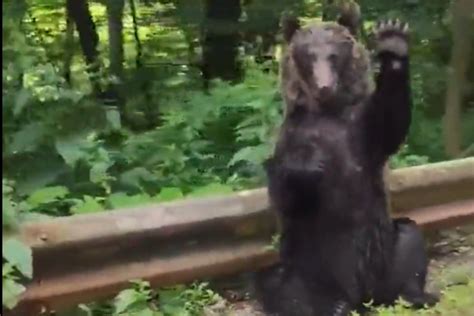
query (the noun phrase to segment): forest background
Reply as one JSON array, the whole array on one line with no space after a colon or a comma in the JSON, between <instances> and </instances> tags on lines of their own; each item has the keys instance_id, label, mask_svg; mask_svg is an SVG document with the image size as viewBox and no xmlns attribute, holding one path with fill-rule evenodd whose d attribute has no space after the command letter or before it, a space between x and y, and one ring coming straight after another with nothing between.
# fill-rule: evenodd
<instances>
[{"instance_id":1,"label":"forest background","mask_svg":"<svg viewBox=\"0 0 474 316\"><path fill-rule=\"evenodd\" d=\"M104 211L141 204L172 200L184 197L224 193L265 185L262 162L271 151L276 131L281 121L283 106L278 83L278 60L281 50L280 19L282 12L291 12L305 20L335 20L339 1L303 0L101 0L4 0L3 5L3 82L2 106L3 234L7 234L24 221ZM411 24L411 83L413 96L413 121L406 144L391 161L391 167L396 168L474 155L474 1L416 0L359 0L363 21L358 38L371 48L370 32L377 19L399 18ZM16 281L16 272L31 277L29 248L20 247L14 239L4 239L3 279L12 295L7 305L12 305L22 288Z\"/></svg>"}]
</instances>

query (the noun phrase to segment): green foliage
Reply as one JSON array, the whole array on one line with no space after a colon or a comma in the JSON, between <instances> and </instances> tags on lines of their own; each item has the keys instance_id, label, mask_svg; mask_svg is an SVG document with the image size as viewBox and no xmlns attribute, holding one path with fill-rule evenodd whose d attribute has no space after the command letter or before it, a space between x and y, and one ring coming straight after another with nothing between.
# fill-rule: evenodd
<instances>
[{"instance_id":1,"label":"green foliage","mask_svg":"<svg viewBox=\"0 0 474 316\"><path fill-rule=\"evenodd\" d=\"M465 315L474 309L474 301L473 297L474 291L474 280L471 279L467 285L456 285L442 291L443 299L438 305L433 308L422 311L417 313L409 310L405 307L400 305L392 309L392 314L387 310L385 308L385 314L382 313L383 309L378 310L379 315L455 315Z\"/></svg>"},{"instance_id":2,"label":"green foliage","mask_svg":"<svg viewBox=\"0 0 474 316\"><path fill-rule=\"evenodd\" d=\"M115 300L114 305L114 315L132 315L139 312L144 315L150 314L151 315L155 314L153 310L148 306L148 301L152 300L152 292L149 288L148 284L141 282L135 282L133 288L124 290L118 294Z\"/></svg>"},{"instance_id":3,"label":"green foliage","mask_svg":"<svg viewBox=\"0 0 474 316\"><path fill-rule=\"evenodd\" d=\"M10 239L3 243L3 257L4 261L2 268L3 271L2 276L2 306L11 309L17 305L19 296L24 292L25 288L19 281L19 274L31 278L32 274L32 259L31 250L22 243L14 239Z\"/></svg>"},{"instance_id":4,"label":"green foliage","mask_svg":"<svg viewBox=\"0 0 474 316\"><path fill-rule=\"evenodd\" d=\"M426 315L435 316L452 315L456 316L467 315L472 312L474 305L474 277L469 277L465 274L463 278L464 282L446 287L445 286L441 293L441 299L439 303L433 307L429 308L414 310L411 305L402 299L399 299L394 306L386 307L371 307L373 304L366 304L372 310L368 315L381 316L405 316ZM360 315L354 312L353 311L354 316Z\"/></svg>"},{"instance_id":5,"label":"green foliage","mask_svg":"<svg viewBox=\"0 0 474 316\"><path fill-rule=\"evenodd\" d=\"M21 242L15 239L4 239L2 243L2 249L3 257L11 266L19 271L23 275L29 278L33 277L32 276L32 253L31 249Z\"/></svg>"},{"instance_id":6,"label":"green foliage","mask_svg":"<svg viewBox=\"0 0 474 316\"><path fill-rule=\"evenodd\" d=\"M400 298L395 305L387 307L385 306L374 307L371 301L364 305L370 310L369 315L380 316L390 316L401 315L405 316L418 315L434 316L453 315L470 315L474 307L474 296L471 294L474 293L474 272L468 263L457 266L451 266L435 274L434 282L434 286L441 290L439 303L432 307L417 310L412 308L409 303ZM354 316L359 315L354 312Z\"/></svg>"},{"instance_id":7,"label":"green foliage","mask_svg":"<svg viewBox=\"0 0 474 316\"><path fill-rule=\"evenodd\" d=\"M11 309L17 304L19 296L25 289L23 285L19 282L22 278L31 278L33 273L32 256L32 252L30 248L18 240L9 236L17 229L21 217L19 204L14 201L13 196L13 190L10 182L4 179L2 185L2 256L3 260L2 269L2 306Z\"/></svg>"},{"instance_id":8,"label":"green foliage","mask_svg":"<svg viewBox=\"0 0 474 316\"><path fill-rule=\"evenodd\" d=\"M2 233L16 228L18 223L18 205L13 201L12 197L13 189L10 182L3 178L2 183Z\"/></svg>"},{"instance_id":9,"label":"green foliage","mask_svg":"<svg viewBox=\"0 0 474 316\"><path fill-rule=\"evenodd\" d=\"M90 83L85 73L86 67L78 56L81 52L76 38L72 53L64 44L64 17L63 3L45 0L28 6L11 1L4 3L4 35L3 57L4 145L3 157L5 176L14 181L15 198L22 201L22 211L54 215L80 214L199 195L205 192L221 193L262 184L264 179L261 164L271 151L278 126L281 121L282 101L278 91L278 80L274 63L259 65L249 50L244 57L245 79L237 84L215 81L209 91L201 91L197 70L181 60L192 62L199 50L199 25L203 20L203 6L170 1L165 4L152 1L148 7L137 2L137 13L140 19L137 35L141 38L142 58L154 65L134 69L138 46L133 35L133 22L127 7L124 15L125 83L127 88L124 108L107 107L90 93ZM436 75L445 70L450 48L448 6L443 3L426 4L413 11L412 3L402 2L388 8L381 2L367 0L361 2L367 28L377 19L387 16L398 16L411 21L413 33L413 77L414 119L406 147L392 159L392 165L398 167L414 165L444 159L442 144L440 117L445 76ZM305 17L314 17L321 6L319 1L291 2L280 0L269 11L264 0L245 5L242 26L246 32L263 35L278 31L274 24L277 13L284 10L294 11ZM109 48L105 6L98 2L90 2L90 10L97 26L101 64L106 65ZM71 71L74 80L68 85L63 76L63 60L70 52L73 56ZM465 134L470 135L474 114L465 115ZM107 71L103 67L97 75L107 82ZM166 26L152 17L156 14L167 21ZM146 127L136 131L136 123ZM270 16L264 22L261 18L262 14ZM474 140L467 138L465 144L472 144ZM12 212L6 211L5 218Z\"/></svg>"},{"instance_id":10,"label":"green foliage","mask_svg":"<svg viewBox=\"0 0 474 316\"><path fill-rule=\"evenodd\" d=\"M7 263L8 264L3 264L2 268L3 272L2 277L2 306L3 306L9 309L13 308L17 305L19 297L25 290L25 287L19 283L14 275L14 269L11 265Z\"/></svg>"},{"instance_id":11,"label":"green foliage","mask_svg":"<svg viewBox=\"0 0 474 316\"><path fill-rule=\"evenodd\" d=\"M201 316L205 307L211 306L223 299L220 296L208 288L208 283L194 283L188 286L178 285L153 291L148 282L140 281L131 281L131 287L120 292L113 301L98 306L93 304L86 306L81 306L80 309L86 311L87 315L101 315L124 316Z\"/></svg>"}]
</instances>

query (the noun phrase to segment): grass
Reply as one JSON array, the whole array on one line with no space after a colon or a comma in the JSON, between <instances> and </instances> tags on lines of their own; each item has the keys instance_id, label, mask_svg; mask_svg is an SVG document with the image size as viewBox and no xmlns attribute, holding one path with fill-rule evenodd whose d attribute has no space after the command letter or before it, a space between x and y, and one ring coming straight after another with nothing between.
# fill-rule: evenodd
<instances>
[{"instance_id":1,"label":"grass","mask_svg":"<svg viewBox=\"0 0 474 316\"><path fill-rule=\"evenodd\" d=\"M419 315L442 316L463 316L474 315L474 270L471 263L471 267L467 266L461 266L450 268L439 273L436 277L433 283L434 287L441 289L440 303L431 308L416 310L411 309L407 303L400 300L396 305L389 307L382 307L374 308L370 315L375 316L412 316Z\"/></svg>"}]
</instances>

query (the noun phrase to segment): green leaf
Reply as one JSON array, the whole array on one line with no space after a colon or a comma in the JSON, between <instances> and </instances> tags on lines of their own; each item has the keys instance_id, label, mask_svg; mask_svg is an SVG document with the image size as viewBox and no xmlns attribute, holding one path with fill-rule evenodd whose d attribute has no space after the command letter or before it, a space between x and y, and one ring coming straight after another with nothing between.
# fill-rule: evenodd
<instances>
[{"instance_id":1,"label":"green leaf","mask_svg":"<svg viewBox=\"0 0 474 316\"><path fill-rule=\"evenodd\" d=\"M265 144L255 146L251 147L245 147L240 150L236 153L234 155L231 160L228 164L228 166L232 166L241 161L247 161L256 164L260 164L268 157L269 151L269 145Z\"/></svg>"},{"instance_id":2,"label":"green leaf","mask_svg":"<svg viewBox=\"0 0 474 316\"><path fill-rule=\"evenodd\" d=\"M42 123L32 123L24 127L19 131L12 136L12 141L8 147L8 152L14 154L28 152L35 150L37 146L41 144L42 138L45 136L46 130Z\"/></svg>"},{"instance_id":3,"label":"green leaf","mask_svg":"<svg viewBox=\"0 0 474 316\"><path fill-rule=\"evenodd\" d=\"M159 316L164 314L157 312L155 312L149 308L145 308L141 310L135 313L134 312L134 316Z\"/></svg>"},{"instance_id":4,"label":"green leaf","mask_svg":"<svg viewBox=\"0 0 474 316\"><path fill-rule=\"evenodd\" d=\"M120 193L115 193L109 196L107 200L107 204L109 204L112 209L122 208L135 206L139 205L148 204L153 202L153 200L149 195L145 194L135 195L129 196L122 192L118 192Z\"/></svg>"},{"instance_id":5,"label":"green leaf","mask_svg":"<svg viewBox=\"0 0 474 316\"><path fill-rule=\"evenodd\" d=\"M116 107L108 107L106 111L106 120L110 127L115 130L119 130L121 127L121 120L120 113Z\"/></svg>"},{"instance_id":6,"label":"green leaf","mask_svg":"<svg viewBox=\"0 0 474 316\"><path fill-rule=\"evenodd\" d=\"M72 137L60 138L55 140L55 146L57 151L62 157L66 163L70 166L74 166L77 161L87 158L87 154L84 150L88 142L86 135L76 135Z\"/></svg>"},{"instance_id":7,"label":"green leaf","mask_svg":"<svg viewBox=\"0 0 474 316\"><path fill-rule=\"evenodd\" d=\"M71 212L74 214L83 214L99 212L104 210L104 207L100 204L98 200L90 196L85 195L83 201L78 202L78 204L71 208Z\"/></svg>"},{"instance_id":8,"label":"green leaf","mask_svg":"<svg viewBox=\"0 0 474 316\"><path fill-rule=\"evenodd\" d=\"M5 278L11 277L11 273L12 274L15 272L14 267L9 263L7 262L3 264L2 271L2 277Z\"/></svg>"},{"instance_id":9,"label":"green leaf","mask_svg":"<svg viewBox=\"0 0 474 316\"><path fill-rule=\"evenodd\" d=\"M163 202L170 201L182 198L183 196L181 189L173 187L169 187L167 188L163 188L155 199L160 202Z\"/></svg>"},{"instance_id":10,"label":"green leaf","mask_svg":"<svg viewBox=\"0 0 474 316\"><path fill-rule=\"evenodd\" d=\"M14 206L11 200L7 197L3 196L2 205L2 227L5 228L11 228L16 227L17 223L16 218L16 211Z\"/></svg>"},{"instance_id":11,"label":"green leaf","mask_svg":"<svg viewBox=\"0 0 474 316\"><path fill-rule=\"evenodd\" d=\"M90 181L94 183L101 183L109 179L109 176L107 172L111 165L111 162L105 161L107 162L101 162L95 163L92 167L90 171Z\"/></svg>"},{"instance_id":12,"label":"green leaf","mask_svg":"<svg viewBox=\"0 0 474 316\"><path fill-rule=\"evenodd\" d=\"M19 115L27 104L31 96L31 95L30 91L26 89L22 89L16 96L14 105L13 110L13 112L15 116Z\"/></svg>"},{"instance_id":13,"label":"green leaf","mask_svg":"<svg viewBox=\"0 0 474 316\"><path fill-rule=\"evenodd\" d=\"M19 296L25 291L25 287L11 279L3 279L2 288L2 302L3 306L5 306L9 309L10 309L14 308L17 304L19 299Z\"/></svg>"},{"instance_id":14,"label":"green leaf","mask_svg":"<svg viewBox=\"0 0 474 316\"><path fill-rule=\"evenodd\" d=\"M163 305L161 309L162 309L165 314L165 315L182 316L191 316L189 312L186 309L183 302L183 304L181 305L169 305L167 304Z\"/></svg>"},{"instance_id":15,"label":"green leaf","mask_svg":"<svg viewBox=\"0 0 474 316\"><path fill-rule=\"evenodd\" d=\"M3 242L3 256L9 263L15 267L25 276L31 278L33 273L32 258L32 250L27 246L23 243L15 239L8 239Z\"/></svg>"},{"instance_id":16,"label":"green leaf","mask_svg":"<svg viewBox=\"0 0 474 316\"><path fill-rule=\"evenodd\" d=\"M156 180L156 176L153 175L150 171L145 168L141 167L137 167L132 169L125 172L120 175L120 182L126 185L137 188L142 189L141 181L145 181L151 181L149 182Z\"/></svg>"},{"instance_id":17,"label":"green leaf","mask_svg":"<svg viewBox=\"0 0 474 316\"><path fill-rule=\"evenodd\" d=\"M233 192L233 191L232 187L223 184L217 183L212 183L208 185L195 189L187 196L192 197L202 197L215 195L228 194Z\"/></svg>"},{"instance_id":18,"label":"green leaf","mask_svg":"<svg viewBox=\"0 0 474 316\"><path fill-rule=\"evenodd\" d=\"M143 300L141 293L138 293L136 290L132 289L127 289L122 291L116 296L114 304L116 314L119 314L124 312L134 304Z\"/></svg>"},{"instance_id":19,"label":"green leaf","mask_svg":"<svg viewBox=\"0 0 474 316\"><path fill-rule=\"evenodd\" d=\"M42 205L53 202L57 200L65 197L70 192L67 188L63 186L54 186L50 187L47 187L36 191L26 200L32 207L36 207Z\"/></svg>"},{"instance_id":20,"label":"green leaf","mask_svg":"<svg viewBox=\"0 0 474 316\"><path fill-rule=\"evenodd\" d=\"M15 175L16 185L16 192L21 195L29 195L37 190L54 183L58 176L68 171L70 171L64 163L64 161L58 156L49 151L45 151L43 152L37 152L34 156L32 155L26 159L18 159L15 163L11 165L8 171Z\"/></svg>"}]
</instances>

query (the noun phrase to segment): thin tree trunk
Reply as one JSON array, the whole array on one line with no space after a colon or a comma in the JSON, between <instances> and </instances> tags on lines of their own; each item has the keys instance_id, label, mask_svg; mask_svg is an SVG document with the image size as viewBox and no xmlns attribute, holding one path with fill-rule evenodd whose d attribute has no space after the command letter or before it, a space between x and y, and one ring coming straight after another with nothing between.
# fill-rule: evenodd
<instances>
[{"instance_id":1,"label":"thin tree trunk","mask_svg":"<svg viewBox=\"0 0 474 316\"><path fill-rule=\"evenodd\" d=\"M100 85L97 77L96 79L99 68L99 53L97 47L99 42L99 38L96 30L96 26L92 18L87 1L85 0L67 0L66 3L67 9L76 26L79 36L81 46L88 69L92 86L95 94L99 95L101 91Z\"/></svg>"},{"instance_id":2,"label":"thin tree trunk","mask_svg":"<svg viewBox=\"0 0 474 316\"><path fill-rule=\"evenodd\" d=\"M134 0L129 0L129 4L130 6L133 23L134 36L135 40L136 48L136 68L141 68L142 64L142 46L141 41L139 36L138 25L136 9L135 2Z\"/></svg>"},{"instance_id":3,"label":"thin tree trunk","mask_svg":"<svg viewBox=\"0 0 474 316\"><path fill-rule=\"evenodd\" d=\"M125 0L107 0L107 7L108 28L109 38L109 62L110 60L109 72L112 79L108 86L106 93L107 98L106 103L109 105L116 105L122 109L123 101L123 95L120 88L122 86L124 78L124 65L123 67L124 60L123 37L123 16ZM124 115L123 111L120 112Z\"/></svg>"},{"instance_id":4,"label":"thin tree trunk","mask_svg":"<svg viewBox=\"0 0 474 316\"><path fill-rule=\"evenodd\" d=\"M151 92L150 94L152 83L150 80L142 79L140 82L140 90L142 91L146 105L144 111L147 122L146 126L142 126L140 127L151 128L149 129L156 127L159 123L159 103L155 100L154 102L152 99ZM135 0L129 0L129 2L133 24L134 36L136 48L136 54L135 61L137 72L138 74L142 74L144 78L149 76L150 69L144 68L144 64L142 58L143 53L142 48L142 44L139 35L138 23L136 6L135 4Z\"/></svg>"},{"instance_id":5,"label":"thin tree trunk","mask_svg":"<svg viewBox=\"0 0 474 316\"><path fill-rule=\"evenodd\" d=\"M74 54L74 22L67 8L66 9L66 25L65 52L64 67L63 71L64 73L64 77L66 81L70 86L71 82L71 67L72 61Z\"/></svg>"},{"instance_id":6,"label":"thin tree trunk","mask_svg":"<svg viewBox=\"0 0 474 316\"><path fill-rule=\"evenodd\" d=\"M108 0L107 5L108 30L109 34L109 47L110 55L109 53L110 65L110 74L115 77L115 79L121 81L123 78L123 63L124 59L123 42L123 15L125 0Z\"/></svg>"},{"instance_id":7,"label":"thin tree trunk","mask_svg":"<svg viewBox=\"0 0 474 316\"><path fill-rule=\"evenodd\" d=\"M238 27L238 21L241 15L241 5L240 0L206 0L206 20L203 50L203 76L206 83L209 79L219 78L229 81L238 81L242 75L242 70L238 58L238 49L240 41L240 37Z\"/></svg>"},{"instance_id":8,"label":"thin tree trunk","mask_svg":"<svg viewBox=\"0 0 474 316\"><path fill-rule=\"evenodd\" d=\"M444 145L447 156L453 158L459 156L462 151L461 114L464 87L467 81L467 71L469 66L469 62L472 57L472 36L465 30L472 30L474 26L472 19L472 15L474 11L474 0L457 0L453 5L452 12L453 20L452 24L453 38L453 45L450 66L448 73L447 88L445 107L444 126L443 130L444 134Z\"/></svg>"}]
</instances>

